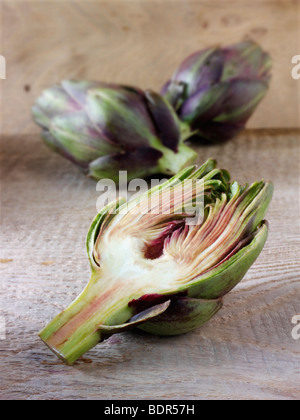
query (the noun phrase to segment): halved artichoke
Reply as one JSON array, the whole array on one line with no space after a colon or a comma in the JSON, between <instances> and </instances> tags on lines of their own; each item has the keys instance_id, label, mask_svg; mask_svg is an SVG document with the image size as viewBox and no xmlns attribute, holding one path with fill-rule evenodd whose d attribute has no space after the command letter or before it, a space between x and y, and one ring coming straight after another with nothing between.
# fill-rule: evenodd
<instances>
[{"instance_id":1,"label":"halved artichoke","mask_svg":"<svg viewBox=\"0 0 300 420\"><path fill-rule=\"evenodd\" d=\"M76 300L49 323L40 333L41 339L61 358L68 364L74 363L80 356L110 335L134 327L138 327L153 334L172 335L184 333L200 326L209 320L222 307L222 297L240 281L261 251L267 238L268 226L263 219L272 196L273 188L271 183L262 181L243 186L231 181L227 171L217 169L215 160L209 160L198 169L194 166L188 167L166 182L127 202L122 199L105 207L93 221L87 237L87 249L92 271L90 282Z\"/></svg>"}]
</instances>

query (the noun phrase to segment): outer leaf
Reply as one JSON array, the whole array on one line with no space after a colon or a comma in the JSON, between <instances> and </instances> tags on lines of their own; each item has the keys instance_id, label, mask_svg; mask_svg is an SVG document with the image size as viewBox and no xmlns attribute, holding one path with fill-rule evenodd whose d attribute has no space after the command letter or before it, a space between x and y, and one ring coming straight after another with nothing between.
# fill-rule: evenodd
<instances>
[{"instance_id":1,"label":"outer leaf","mask_svg":"<svg viewBox=\"0 0 300 420\"><path fill-rule=\"evenodd\" d=\"M202 88L197 91L186 100L181 109L179 113L182 120L190 123L197 122L198 124L203 121L214 119L221 111L226 98L229 87L227 83L220 83L211 87L206 87Z\"/></svg>"},{"instance_id":2,"label":"outer leaf","mask_svg":"<svg viewBox=\"0 0 300 420\"><path fill-rule=\"evenodd\" d=\"M73 156L76 161L85 163L105 155L115 153L122 151L121 147L113 144L98 130L95 127L88 118L84 111L78 111L76 112L59 115L52 119L50 127L50 132L59 144Z\"/></svg>"},{"instance_id":3,"label":"outer leaf","mask_svg":"<svg viewBox=\"0 0 300 420\"><path fill-rule=\"evenodd\" d=\"M37 124L44 128L48 128L53 117L61 114L61 113L77 111L80 110L80 106L66 93L62 87L58 86L54 86L50 88L43 91L41 96L38 99L32 109L33 116Z\"/></svg>"},{"instance_id":4,"label":"outer leaf","mask_svg":"<svg viewBox=\"0 0 300 420\"><path fill-rule=\"evenodd\" d=\"M175 80L185 84L187 88L187 94L191 95L203 85L209 85L220 79L223 64L219 52L214 48L209 48L202 51L194 53L185 59L173 75L172 80ZM208 67L210 71L206 71Z\"/></svg>"},{"instance_id":5,"label":"outer leaf","mask_svg":"<svg viewBox=\"0 0 300 420\"><path fill-rule=\"evenodd\" d=\"M163 155L160 151L150 147L141 147L133 152L127 152L107 155L98 158L91 162L89 166L89 176L96 179L109 178L118 183L119 177L119 171L125 171L129 168L127 179L130 180L135 178L144 177L151 174L159 172L159 160ZM140 165L142 161L144 165Z\"/></svg>"},{"instance_id":6,"label":"outer leaf","mask_svg":"<svg viewBox=\"0 0 300 420\"><path fill-rule=\"evenodd\" d=\"M172 107L164 98L152 91L149 90L144 93L147 99L147 104L158 132L161 140L163 144L175 152L179 151L178 150L178 145L180 138L180 132L179 121L177 115Z\"/></svg>"},{"instance_id":7,"label":"outer leaf","mask_svg":"<svg viewBox=\"0 0 300 420\"><path fill-rule=\"evenodd\" d=\"M111 216L112 218L114 213L126 200L120 197L116 202L110 203L101 210L94 219L92 223L88 232L87 237L86 244L88 257L90 261L91 267L93 269L97 269L98 265L95 261L93 253L94 249L94 245L95 243L101 227L104 222L108 222Z\"/></svg>"},{"instance_id":8,"label":"outer leaf","mask_svg":"<svg viewBox=\"0 0 300 420\"><path fill-rule=\"evenodd\" d=\"M222 299L208 300L182 297L184 298L173 299L168 309L162 314L142 324L138 328L153 334L162 335L176 335L185 333L199 327L211 319L222 307Z\"/></svg>"},{"instance_id":9,"label":"outer leaf","mask_svg":"<svg viewBox=\"0 0 300 420\"><path fill-rule=\"evenodd\" d=\"M171 301L167 300L168 301L153 306L135 315L127 322L123 324L119 325L99 325L99 329L103 335L111 335L117 333L119 333L138 326L146 322L147 323L150 319L154 319L158 317L166 311L170 305Z\"/></svg>"},{"instance_id":10,"label":"outer leaf","mask_svg":"<svg viewBox=\"0 0 300 420\"><path fill-rule=\"evenodd\" d=\"M154 126L140 97L134 92L130 92L121 89L117 90L105 88L90 90L87 100L87 113L95 125L109 138L116 144L121 144L125 150L133 150L137 147L149 147L156 138L156 134Z\"/></svg>"},{"instance_id":11,"label":"outer leaf","mask_svg":"<svg viewBox=\"0 0 300 420\"><path fill-rule=\"evenodd\" d=\"M268 82L270 78L270 72L272 65L271 57L267 53L263 52L259 45L251 41L245 41L222 49L224 60L224 68L222 76L222 81L243 77L245 79L251 79L253 80L258 78L263 81Z\"/></svg>"}]
</instances>

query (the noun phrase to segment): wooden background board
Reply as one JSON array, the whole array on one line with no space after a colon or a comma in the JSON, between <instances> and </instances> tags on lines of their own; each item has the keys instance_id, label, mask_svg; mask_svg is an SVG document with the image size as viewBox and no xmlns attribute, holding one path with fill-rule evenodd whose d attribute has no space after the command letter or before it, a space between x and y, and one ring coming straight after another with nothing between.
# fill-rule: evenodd
<instances>
[{"instance_id":1,"label":"wooden background board","mask_svg":"<svg viewBox=\"0 0 300 420\"><path fill-rule=\"evenodd\" d=\"M221 44L227 45L251 38L261 44L272 56L274 63L272 84L268 94L248 124L249 128L282 127L299 127L299 93L300 82L291 78L292 56L300 54L299 37L299 1L287 0L245 0L179 1L142 0L76 1L22 1L0 0L2 7L2 44L0 52L7 59L7 79L3 84L3 131L7 134L30 134L34 129L30 115L30 108L41 90L65 78L83 78L124 83L159 90L181 61L188 55L209 45Z\"/></svg>"},{"instance_id":2,"label":"wooden background board","mask_svg":"<svg viewBox=\"0 0 300 420\"><path fill-rule=\"evenodd\" d=\"M291 57L299 52L297 32L299 26L298 1L275 0L207 1L60 1L32 2L0 0L2 16L0 53L7 58L7 80L0 81L1 97L1 229L0 268L1 272L0 315L0 399L172 398L243 398L300 399L300 341L292 338L292 317L300 314L299 195L299 132L290 128L299 126L297 92L300 82L291 79ZM85 250L85 237L96 210L98 195L95 182L82 176L73 165L48 150L39 139L39 130L31 120L30 107L42 89L66 77L74 77L109 80L158 89L183 57L201 47L221 42L225 45L249 37L255 39L271 52L274 62L274 73L270 92L247 126L261 130L247 131L229 143L207 146L193 146L199 153L199 164L209 157L217 158L220 166L230 169L234 179L250 182L263 177L274 181L275 194L267 217L270 223L269 239L260 257L237 288L226 297L224 308L203 328L180 337L160 338L136 331L120 334L92 350L73 367L64 366L38 339L37 332L81 291L89 277L89 266Z\"/></svg>"},{"instance_id":3,"label":"wooden background board","mask_svg":"<svg viewBox=\"0 0 300 420\"><path fill-rule=\"evenodd\" d=\"M69 367L60 362L37 337L37 332L53 317L76 297L89 279L89 265L85 250L85 237L96 210L98 195L95 182L82 176L72 164L52 153L41 143L38 136L5 136L3 140L5 147L1 158L3 189L2 197L1 272L1 316L6 322L6 339L0 342L1 367L0 398L41 399L130 398L134 399L219 398L243 398L300 399L300 341L292 338L292 318L300 313L300 270L298 209L298 161L299 133L253 133L249 132L226 144L195 148L199 153L199 163L212 156L217 159L220 166L231 170L233 179L250 182L263 177L274 181L275 193L267 218L270 224L270 234L265 248L242 282L225 298L223 309L207 324L196 331L177 337L161 338L136 331L119 334L88 352L84 359Z\"/></svg>"}]
</instances>

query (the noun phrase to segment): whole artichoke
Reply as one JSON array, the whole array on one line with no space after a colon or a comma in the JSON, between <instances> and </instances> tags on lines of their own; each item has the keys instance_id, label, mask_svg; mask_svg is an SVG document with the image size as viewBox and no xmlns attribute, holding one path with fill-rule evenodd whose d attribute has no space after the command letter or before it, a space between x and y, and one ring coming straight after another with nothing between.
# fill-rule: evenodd
<instances>
[{"instance_id":1,"label":"whole artichoke","mask_svg":"<svg viewBox=\"0 0 300 420\"><path fill-rule=\"evenodd\" d=\"M225 48L211 47L195 53L184 60L167 83L163 87L161 93L175 108L181 120L186 123L197 136L208 141L219 141L230 139L241 131L259 103L265 95L268 89L272 64L269 54L263 51L258 44L251 41L246 41Z\"/></svg>"},{"instance_id":2,"label":"whole artichoke","mask_svg":"<svg viewBox=\"0 0 300 420\"><path fill-rule=\"evenodd\" d=\"M127 202L120 200L105 207L97 216L92 224L87 237L87 249L92 271L91 280L77 299L65 310L58 315L40 332L40 336L50 349L68 364L72 364L84 353L111 335L136 326L154 334L171 335L184 333L200 326L211 318L222 307L222 299L243 277L261 251L267 238L268 226L263 219L272 196L272 183L261 181L242 187L236 182L230 183L228 171L216 169L215 161L209 160L198 169L194 166L185 169L164 183ZM203 204L203 212L197 213L197 203Z\"/></svg>"},{"instance_id":3,"label":"whole artichoke","mask_svg":"<svg viewBox=\"0 0 300 420\"><path fill-rule=\"evenodd\" d=\"M48 146L76 164L88 175L96 179L110 178L117 182L119 178L119 171L127 170L128 180L138 177L144 177L157 173L173 175L187 165L195 161L197 154L182 142L187 135L182 130L178 117L170 104L158 94L148 91L144 92L138 88L94 82L65 80L59 86L55 86L44 91L32 109L35 122L43 128L42 137Z\"/></svg>"}]
</instances>

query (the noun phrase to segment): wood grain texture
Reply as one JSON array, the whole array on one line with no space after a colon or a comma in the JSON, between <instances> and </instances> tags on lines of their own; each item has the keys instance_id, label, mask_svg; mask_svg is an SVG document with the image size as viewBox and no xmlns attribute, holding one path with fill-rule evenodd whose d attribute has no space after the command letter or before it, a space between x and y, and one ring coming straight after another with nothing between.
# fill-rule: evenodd
<instances>
[{"instance_id":1,"label":"wood grain texture","mask_svg":"<svg viewBox=\"0 0 300 420\"><path fill-rule=\"evenodd\" d=\"M82 176L73 165L47 149L37 135L19 136L3 136L1 160L3 189L1 201L2 210L0 263L1 275L1 302L0 325L6 324L6 337L0 341L0 399L181 399L243 399L300 399L300 341L292 338L292 316L300 315L299 194L299 167L298 162L299 132L269 132L264 130L245 133L227 144L208 146L193 146L199 153L199 164L209 157L216 158L220 166L230 169L234 179L250 182L263 177L274 181L275 193L267 218L270 224L270 235L263 252L242 281L225 299L223 309L204 327L182 336L161 338L136 331L116 335L92 350L72 367L66 366L55 357L37 337L37 333L52 317L69 304L83 288L89 277L89 266L85 250L85 237L91 221L96 212L96 202L99 197L95 182Z\"/></svg>"},{"instance_id":2,"label":"wood grain texture","mask_svg":"<svg viewBox=\"0 0 300 420\"><path fill-rule=\"evenodd\" d=\"M248 124L249 128L282 127L299 127L299 94L300 82L291 78L292 57L299 53L299 0L256 0L251 2L244 0L213 0L209 1L179 0L170 0L50 1L20 1L0 0L2 7L2 43L0 52L7 59L7 81L1 82L3 102L3 131L7 134L30 134L34 129L30 116L30 109L41 90L67 78L79 78L118 82L159 90L181 61L190 54L209 45L221 44L226 45L250 38L260 43L272 56L274 62L273 75L270 91Z\"/></svg>"}]
</instances>

